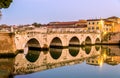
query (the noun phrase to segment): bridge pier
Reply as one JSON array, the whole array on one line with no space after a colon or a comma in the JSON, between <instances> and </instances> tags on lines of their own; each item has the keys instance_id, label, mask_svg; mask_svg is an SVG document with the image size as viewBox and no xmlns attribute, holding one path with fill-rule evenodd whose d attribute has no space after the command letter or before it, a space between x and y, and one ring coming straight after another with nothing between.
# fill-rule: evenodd
<instances>
[{"instance_id":1,"label":"bridge pier","mask_svg":"<svg viewBox=\"0 0 120 78\"><path fill-rule=\"evenodd\" d=\"M6 57L4 56L8 57L11 56L9 57L14 56L16 55L16 46L14 40L15 34L13 33L0 33L0 57Z\"/></svg>"}]
</instances>

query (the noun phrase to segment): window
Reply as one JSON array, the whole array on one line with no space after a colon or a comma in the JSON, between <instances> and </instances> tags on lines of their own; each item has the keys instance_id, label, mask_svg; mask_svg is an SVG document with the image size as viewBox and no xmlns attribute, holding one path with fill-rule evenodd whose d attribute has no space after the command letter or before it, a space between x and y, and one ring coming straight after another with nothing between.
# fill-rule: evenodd
<instances>
[{"instance_id":1,"label":"window","mask_svg":"<svg viewBox=\"0 0 120 78\"><path fill-rule=\"evenodd\" d=\"M94 27L92 27L92 30L94 30Z\"/></svg>"},{"instance_id":2,"label":"window","mask_svg":"<svg viewBox=\"0 0 120 78\"><path fill-rule=\"evenodd\" d=\"M108 31L108 28L106 28L106 31Z\"/></svg>"},{"instance_id":3,"label":"window","mask_svg":"<svg viewBox=\"0 0 120 78\"><path fill-rule=\"evenodd\" d=\"M92 24L94 25L94 21Z\"/></svg>"},{"instance_id":4,"label":"window","mask_svg":"<svg viewBox=\"0 0 120 78\"><path fill-rule=\"evenodd\" d=\"M88 30L92 29L90 28L89 26Z\"/></svg>"},{"instance_id":5,"label":"window","mask_svg":"<svg viewBox=\"0 0 120 78\"><path fill-rule=\"evenodd\" d=\"M98 63L98 61L95 62Z\"/></svg>"},{"instance_id":6,"label":"window","mask_svg":"<svg viewBox=\"0 0 120 78\"><path fill-rule=\"evenodd\" d=\"M90 21L89 24L90 26Z\"/></svg>"},{"instance_id":7,"label":"window","mask_svg":"<svg viewBox=\"0 0 120 78\"><path fill-rule=\"evenodd\" d=\"M109 31L112 31L110 28Z\"/></svg>"},{"instance_id":8,"label":"window","mask_svg":"<svg viewBox=\"0 0 120 78\"><path fill-rule=\"evenodd\" d=\"M99 30L99 27L96 27L96 30Z\"/></svg>"},{"instance_id":9,"label":"window","mask_svg":"<svg viewBox=\"0 0 120 78\"><path fill-rule=\"evenodd\" d=\"M93 63L94 63L93 59L92 62Z\"/></svg>"},{"instance_id":10,"label":"window","mask_svg":"<svg viewBox=\"0 0 120 78\"><path fill-rule=\"evenodd\" d=\"M96 23L99 24L99 22Z\"/></svg>"}]
</instances>

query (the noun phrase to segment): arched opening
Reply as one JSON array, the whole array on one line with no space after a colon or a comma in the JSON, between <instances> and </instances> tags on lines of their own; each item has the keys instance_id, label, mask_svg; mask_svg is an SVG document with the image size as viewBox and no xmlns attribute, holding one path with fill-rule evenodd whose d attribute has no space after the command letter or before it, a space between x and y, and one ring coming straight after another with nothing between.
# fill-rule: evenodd
<instances>
[{"instance_id":1,"label":"arched opening","mask_svg":"<svg viewBox=\"0 0 120 78\"><path fill-rule=\"evenodd\" d=\"M50 46L50 48L62 48L63 47L62 44L62 40L61 42L60 38L56 37L51 41Z\"/></svg>"},{"instance_id":2,"label":"arched opening","mask_svg":"<svg viewBox=\"0 0 120 78\"><path fill-rule=\"evenodd\" d=\"M69 52L71 56L76 57L78 54L80 50L80 47L69 47Z\"/></svg>"},{"instance_id":3,"label":"arched opening","mask_svg":"<svg viewBox=\"0 0 120 78\"><path fill-rule=\"evenodd\" d=\"M58 59L59 59L62 53L62 49L56 48L50 48L50 54L52 58L57 60Z\"/></svg>"},{"instance_id":4,"label":"arched opening","mask_svg":"<svg viewBox=\"0 0 120 78\"><path fill-rule=\"evenodd\" d=\"M80 42L78 38L76 37L72 37L70 41L69 42L69 46L80 46Z\"/></svg>"},{"instance_id":5,"label":"arched opening","mask_svg":"<svg viewBox=\"0 0 120 78\"><path fill-rule=\"evenodd\" d=\"M90 54L92 46L85 46L84 51L87 53L85 54Z\"/></svg>"},{"instance_id":6,"label":"arched opening","mask_svg":"<svg viewBox=\"0 0 120 78\"><path fill-rule=\"evenodd\" d=\"M40 45L38 40L34 38L30 39L26 44L24 50L24 54L27 56L25 56L27 60L31 62L35 62L38 58L40 54L40 49L41 51Z\"/></svg>"},{"instance_id":7,"label":"arched opening","mask_svg":"<svg viewBox=\"0 0 120 78\"><path fill-rule=\"evenodd\" d=\"M86 37L85 42L86 45L91 45L92 43L91 39L88 35L88 37Z\"/></svg>"},{"instance_id":8,"label":"arched opening","mask_svg":"<svg viewBox=\"0 0 120 78\"><path fill-rule=\"evenodd\" d=\"M33 38L29 40L25 46L26 49L28 47L29 50L40 50L40 44L38 40L34 38Z\"/></svg>"},{"instance_id":9,"label":"arched opening","mask_svg":"<svg viewBox=\"0 0 120 78\"><path fill-rule=\"evenodd\" d=\"M95 44L100 44L101 42L99 38L97 38L95 42Z\"/></svg>"}]
</instances>

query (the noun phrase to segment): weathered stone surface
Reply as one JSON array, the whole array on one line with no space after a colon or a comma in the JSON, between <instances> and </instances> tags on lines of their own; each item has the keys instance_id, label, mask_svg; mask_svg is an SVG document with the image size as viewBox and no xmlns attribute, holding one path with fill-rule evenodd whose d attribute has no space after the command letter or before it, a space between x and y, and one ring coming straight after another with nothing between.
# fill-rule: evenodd
<instances>
[{"instance_id":1,"label":"weathered stone surface","mask_svg":"<svg viewBox=\"0 0 120 78\"><path fill-rule=\"evenodd\" d=\"M15 52L16 48L15 47L14 38L14 34L12 33L0 33L0 54L13 53Z\"/></svg>"}]
</instances>

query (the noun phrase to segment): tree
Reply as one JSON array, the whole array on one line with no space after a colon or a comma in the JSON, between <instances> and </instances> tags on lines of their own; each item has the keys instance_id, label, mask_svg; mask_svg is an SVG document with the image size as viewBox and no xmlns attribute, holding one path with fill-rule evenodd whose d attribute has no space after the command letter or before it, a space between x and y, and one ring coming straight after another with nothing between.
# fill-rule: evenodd
<instances>
[{"instance_id":1,"label":"tree","mask_svg":"<svg viewBox=\"0 0 120 78\"><path fill-rule=\"evenodd\" d=\"M8 8L9 7L13 0L0 0L0 9L4 8Z\"/></svg>"},{"instance_id":2,"label":"tree","mask_svg":"<svg viewBox=\"0 0 120 78\"><path fill-rule=\"evenodd\" d=\"M34 22L32 25L36 27L40 27L42 25L39 23Z\"/></svg>"},{"instance_id":3,"label":"tree","mask_svg":"<svg viewBox=\"0 0 120 78\"><path fill-rule=\"evenodd\" d=\"M12 0L0 0L0 9L4 8L8 8L12 2ZM2 16L1 10L0 11L0 20Z\"/></svg>"}]
</instances>

